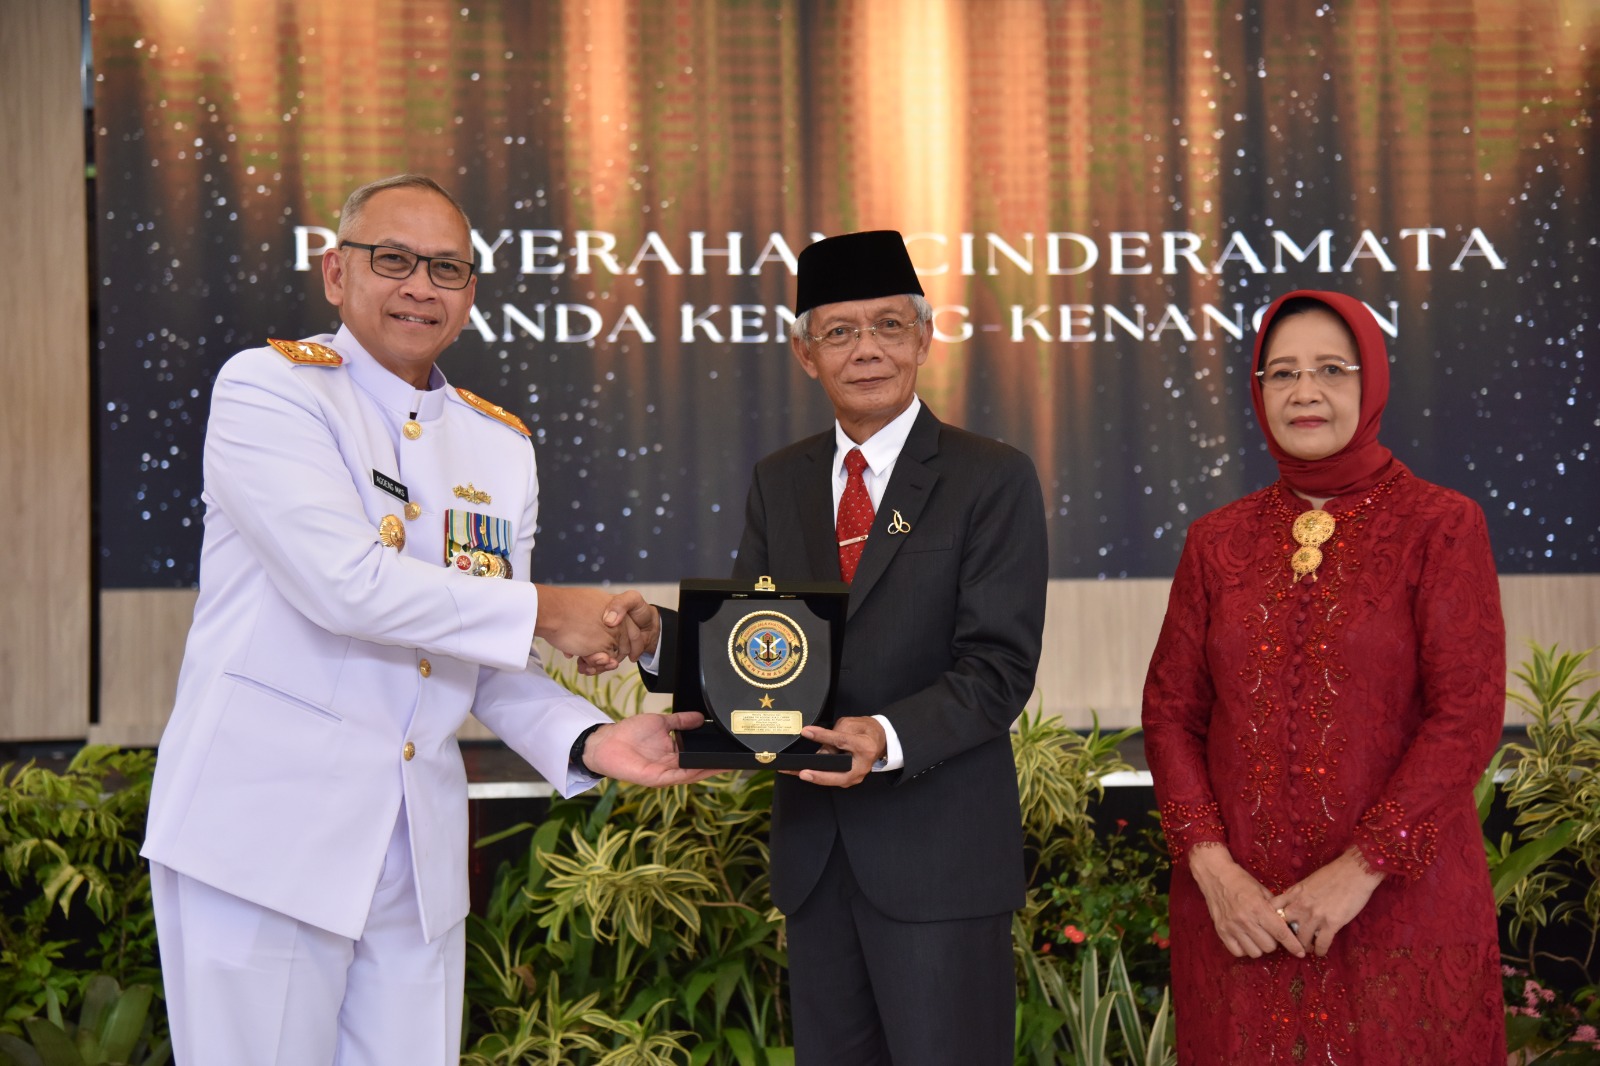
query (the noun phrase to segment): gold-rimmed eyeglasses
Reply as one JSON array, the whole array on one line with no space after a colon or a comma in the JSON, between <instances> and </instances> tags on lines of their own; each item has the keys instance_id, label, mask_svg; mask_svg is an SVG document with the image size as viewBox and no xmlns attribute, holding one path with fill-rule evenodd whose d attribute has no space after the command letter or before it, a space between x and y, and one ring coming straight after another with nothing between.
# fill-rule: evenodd
<instances>
[{"instance_id":1,"label":"gold-rimmed eyeglasses","mask_svg":"<svg viewBox=\"0 0 1600 1066\"><path fill-rule=\"evenodd\" d=\"M350 241L342 241L339 246L368 250L371 269L378 275L396 280L410 277L419 263L426 263L428 275L434 284L442 289L457 290L465 288L472 278L475 268L473 263L452 258L427 256L394 246L366 244Z\"/></svg>"},{"instance_id":2,"label":"gold-rimmed eyeglasses","mask_svg":"<svg viewBox=\"0 0 1600 1066\"><path fill-rule=\"evenodd\" d=\"M851 350L858 344L863 333L872 334L885 348L898 348L916 339L919 322L915 320L908 321L893 317L887 317L865 327L833 326L818 335L807 335L810 341L824 348L834 350Z\"/></svg>"},{"instance_id":3,"label":"gold-rimmed eyeglasses","mask_svg":"<svg viewBox=\"0 0 1600 1066\"><path fill-rule=\"evenodd\" d=\"M1261 379L1264 390L1281 391L1295 386L1301 374L1310 374L1312 380L1325 388L1339 388L1356 381L1360 366L1340 363L1327 363L1315 367L1303 368L1279 367L1255 372L1255 376Z\"/></svg>"}]
</instances>

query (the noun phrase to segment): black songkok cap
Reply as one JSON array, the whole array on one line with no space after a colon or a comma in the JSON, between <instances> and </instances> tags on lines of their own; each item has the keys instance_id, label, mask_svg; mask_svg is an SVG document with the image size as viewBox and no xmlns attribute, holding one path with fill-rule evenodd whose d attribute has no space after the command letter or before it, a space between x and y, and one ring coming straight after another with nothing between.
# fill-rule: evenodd
<instances>
[{"instance_id":1,"label":"black songkok cap","mask_svg":"<svg viewBox=\"0 0 1600 1066\"><path fill-rule=\"evenodd\" d=\"M925 295L901 235L895 230L875 230L839 235L815 242L801 251L798 258L796 316L822 305L908 294Z\"/></svg>"}]
</instances>

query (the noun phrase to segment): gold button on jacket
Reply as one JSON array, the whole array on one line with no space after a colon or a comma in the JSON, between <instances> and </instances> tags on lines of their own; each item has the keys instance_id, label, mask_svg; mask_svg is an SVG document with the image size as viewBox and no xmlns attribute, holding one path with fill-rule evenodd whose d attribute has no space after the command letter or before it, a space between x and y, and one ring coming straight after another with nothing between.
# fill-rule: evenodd
<instances>
[{"instance_id":1,"label":"gold button on jacket","mask_svg":"<svg viewBox=\"0 0 1600 1066\"><path fill-rule=\"evenodd\" d=\"M407 741L403 748L403 759L410 762L414 757L416 749L413 742Z\"/></svg>"},{"instance_id":2,"label":"gold button on jacket","mask_svg":"<svg viewBox=\"0 0 1600 1066\"><path fill-rule=\"evenodd\" d=\"M425 658L420 660L419 665L419 671L422 677L426 678L430 676L432 671L431 664L429 660Z\"/></svg>"}]
</instances>

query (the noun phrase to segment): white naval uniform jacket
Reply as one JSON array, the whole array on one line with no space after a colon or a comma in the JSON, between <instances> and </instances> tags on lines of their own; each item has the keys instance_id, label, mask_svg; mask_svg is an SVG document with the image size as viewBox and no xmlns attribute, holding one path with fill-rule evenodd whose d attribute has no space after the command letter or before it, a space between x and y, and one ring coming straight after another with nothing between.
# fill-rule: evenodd
<instances>
[{"instance_id":1,"label":"white naval uniform jacket","mask_svg":"<svg viewBox=\"0 0 1600 1066\"><path fill-rule=\"evenodd\" d=\"M533 448L521 431L469 405L436 369L430 391L418 390L381 367L343 330L312 338L343 355L342 366L298 364L269 346L240 352L224 365L215 384L204 450L205 526L198 597L172 713L160 743L144 855L191 878L348 938L360 937L400 807L405 802L425 937L437 938L469 912L467 780L455 735L470 710L566 795L584 789L593 779L569 772L568 753L579 732L607 716L549 678L531 647L539 595L528 579L538 503ZM472 576L444 564L445 512L455 507L511 520L513 580ZM374 471L404 485L422 513L407 521L403 502L374 484ZM401 518L406 535L402 551L381 544L377 528L386 514ZM453 489L470 486L490 495L486 504L458 498ZM423 432L412 441L401 430L411 413Z\"/></svg>"}]
</instances>

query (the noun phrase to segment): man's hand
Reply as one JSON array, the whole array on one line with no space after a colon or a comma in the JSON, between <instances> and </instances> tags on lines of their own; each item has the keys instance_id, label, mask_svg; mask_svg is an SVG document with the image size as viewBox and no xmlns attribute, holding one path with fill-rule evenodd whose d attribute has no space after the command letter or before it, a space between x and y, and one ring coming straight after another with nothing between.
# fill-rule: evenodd
<instances>
[{"instance_id":1,"label":"man's hand","mask_svg":"<svg viewBox=\"0 0 1600 1066\"><path fill-rule=\"evenodd\" d=\"M704 716L697 712L679 712L668 714L639 714L603 726L588 737L583 750L583 763L593 772L624 781L651 786L666 786L689 783L705 779L721 771L683 769L678 766L675 730L692 730L704 723Z\"/></svg>"},{"instance_id":2,"label":"man's hand","mask_svg":"<svg viewBox=\"0 0 1600 1066\"><path fill-rule=\"evenodd\" d=\"M871 771L874 763L886 757L887 741L882 725L873 717L845 717L837 721L832 730L817 726L808 726L802 729L801 735L820 744L822 753L848 753L852 758L851 769L845 772L799 771L798 776L809 783L827 786L848 788L860 783Z\"/></svg>"},{"instance_id":3,"label":"man's hand","mask_svg":"<svg viewBox=\"0 0 1600 1066\"><path fill-rule=\"evenodd\" d=\"M1293 934L1278 908L1282 906L1250 873L1236 863L1225 846L1202 844L1189 849L1188 858L1190 869L1205 898L1216 933L1234 957L1258 958L1282 946L1296 957L1304 957L1306 950Z\"/></svg>"},{"instance_id":4,"label":"man's hand","mask_svg":"<svg viewBox=\"0 0 1600 1066\"><path fill-rule=\"evenodd\" d=\"M602 620L606 626L620 629L623 636L622 651L631 660L637 662L640 657L654 651L661 637L661 622L659 612L655 606L647 602L637 590L626 590L612 598L604 610Z\"/></svg>"},{"instance_id":5,"label":"man's hand","mask_svg":"<svg viewBox=\"0 0 1600 1066\"><path fill-rule=\"evenodd\" d=\"M1291 887L1271 902L1289 921L1296 923L1299 943L1320 956L1326 955L1336 934L1360 913L1385 875L1369 870L1356 848L1351 847L1340 856Z\"/></svg>"},{"instance_id":6,"label":"man's hand","mask_svg":"<svg viewBox=\"0 0 1600 1066\"><path fill-rule=\"evenodd\" d=\"M601 623L617 634L619 657L636 662L643 656L653 653L660 641L661 627L659 611L655 606L647 602L637 590L628 590L611 598L602 611ZM580 658L578 668L581 674L594 676L620 665L621 658L603 655Z\"/></svg>"},{"instance_id":7,"label":"man's hand","mask_svg":"<svg viewBox=\"0 0 1600 1066\"><path fill-rule=\"evenodd\" d=\"M539 600L535 634L569 657L577 656L596 666L611 670L621 663L621 636L618 630L605 625L602 617L612 598L611 594L601 589L538 585Z\"/></svg>"}]
</instances>

